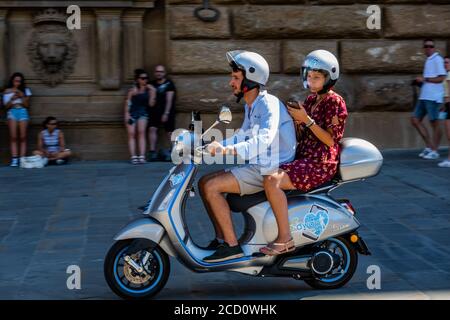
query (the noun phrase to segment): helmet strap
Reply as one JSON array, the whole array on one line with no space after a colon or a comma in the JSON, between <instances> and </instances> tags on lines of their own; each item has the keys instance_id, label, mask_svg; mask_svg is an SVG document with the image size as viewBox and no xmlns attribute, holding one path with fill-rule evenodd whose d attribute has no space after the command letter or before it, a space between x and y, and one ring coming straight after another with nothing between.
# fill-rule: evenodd
<instances>
[{"instance_id":1,"label":"helmet strap","mask_svg":"<svg viewBox=\"0 0 450 320\"><path fill-rule=\"evenodd\" d=\"M332 79L328 80L326 84L324 86L322 90L317 93L319 94L324 94L326 93L336 84L337 80L330 80Z\"/></svg>"},{"instance_id":2,"label":"helmet strap","mask_svg":"<svg viewBox=\"0 0 450 320\"><path fill-rule=\"evenodd\" d=\"M259 88L260 86L259 84L244 77L244 78L242 81L240 91L237 95L236 93L237 100L236 101L238 104L242 98L243 98L244 94L251 90L256 89L254 88Z\"/></svg>"}]
</instances>

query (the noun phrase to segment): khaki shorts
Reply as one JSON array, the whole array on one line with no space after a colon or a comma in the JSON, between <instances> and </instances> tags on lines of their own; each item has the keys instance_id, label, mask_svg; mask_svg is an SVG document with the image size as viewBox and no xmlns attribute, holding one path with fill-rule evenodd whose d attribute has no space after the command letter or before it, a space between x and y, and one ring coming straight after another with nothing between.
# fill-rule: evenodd
<instances>
[{"instance_id":1,"label":"khaki shorts","mask_svg":"<svg viewBox=\"0 0 450 320\"><path fill-rule=\"evenodd\" d=\"M264 179L264 175L270 175L272 172L262 171L260 166L255 164L248 164L246 165L238 166L230 168L225 170L227 172L231 172L237 180L239 184L241 196L246 195L253 194L264 190L263 183ZM278 168L277 168L272 171L276 172Z\"/></svg>"}]
</instances>

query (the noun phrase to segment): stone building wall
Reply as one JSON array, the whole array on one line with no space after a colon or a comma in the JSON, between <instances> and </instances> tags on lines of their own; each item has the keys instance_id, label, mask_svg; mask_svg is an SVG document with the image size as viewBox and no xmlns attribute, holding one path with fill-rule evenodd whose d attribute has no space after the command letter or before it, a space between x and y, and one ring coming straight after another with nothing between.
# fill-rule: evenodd
<instances>
[{"instance_id":1,"label":"stone building wall","mask_svg":"<svg viewBox=\"0 0 450 320\"><path fill-rule=\"evenodd\" d=\"M319 48L329 50L337 55L341 64L342 76L335 89L345 97L350 113L346 136L356 136L368 139L383 148L422 147L420 139L410 125L409 118L413 100L413 91L409 82L421 73L425 59L422 47L424 37L431 37L435 39L438 50L445 56L450 46L450 1L402 0L369 1L363 0L212 0L213 6L220 11L222 17L215 23L205 23L192 16L193 10L199 6L201 0L168 0L169 30L169 64L180 89L179 102L180 108L187 111L193 108L205 111L215 110L218 102L226 101L233 105L227 86L229 68L224 57L224 52L230 49L245 49L257 51L267 58L272 72L268 87L270 91L284 100L291 98L303 99L307 93L300 85L299 73L301 61L308 52ZM367 29L368 5L377 4L381 7L382 22L380 31Z\"/></svg>"},{"instance_id":2,"label":"stone building wall","mask_svg":"<svg viewBox=\"0 0 450 320\"><path fill-rule=\"evenodd\" d=\"M411 80L421 72L424 60L422 41L425 37L433 37L442 55L450 51L450 0L386 0L380 1L348 0L210 0L210 5L220 10L220 18L215 22L203 22L192 14L204 0L139 0L71 1L70 4L79 4L82 11L82 29L72 31L78 50L72 73L55 86L49 86L35 70L27 52L30 37L38 26L33 19L39 10L52 7L63 11L70 1L11 1L0 0L0 84L4 85L9 75L15 71L24 72L34 93L31 110L32 123L29 141L33 143L41 121L50 114L61 119L70 146L80 159L127 159L126 133L122 123L124 94L131 84L132 72L134 68L143 66L149 70L159 63L167 64L177 88L177 127L187 127L192 109L201 111L206 124L211 123L220 105L225 102L231 106L235 117L231 127L237 127L242 118L242 106L236 104L228 86L229 72L225 57L226 50L245 49L259 52L268 60L272 73L267 89L284 100L291 98L303 99L307 93L300 85L299 68L304 55L312 50L322 48L334 52L340 59L343 75L335 89L345 97L350 113L346 135L366 138L383 148L421 147L420 139L409 124L409 113L412 108L413 93L410 84ZM367 6L378 3L382 11L382 22L380 31L367 29ZM9 156L7 130L3 115L0 125L0 158L5 160Z\"/></svg>"}]
</instances>

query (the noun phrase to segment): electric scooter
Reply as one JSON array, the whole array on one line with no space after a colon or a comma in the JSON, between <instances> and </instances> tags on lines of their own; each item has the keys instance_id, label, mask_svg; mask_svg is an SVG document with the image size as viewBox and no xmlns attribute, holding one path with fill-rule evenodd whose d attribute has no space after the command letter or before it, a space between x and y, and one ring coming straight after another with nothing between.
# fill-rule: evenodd
<instances>
[{"instance_id":1,"label":"electric scooter","mask_svg":"<svg viewBox=\"0 0 450 320\"><path fill-rule=\"evenodd\" d=\"M104 263L104 274L109 287L120 297L128 299L145 299L156 295L166 284L170 271L169 255L173 257L193 272L208 272L231 271L257 277L291 277L298 280L302 280L314 288L321 289L334 289L345 285L352 277L358 265L358 254L370 255L369 249L357 231L360 226L354 209L349 200L332 198L330 192L342 185L377 175L381 169L383 158L378 149L367 141L356 138L344 138L341 143L342 148L338 173L331 181L309 192L293 191L286 191L291 232L296 246L294 251L275 256L266 256L258 250L276 239L278 230L274 214L264 192L248 195L228 194L226 198L232 211L242 213L245 221L244 231L238 242L246 256L236 259L213 263L202 261L204 257L211 255L213 251L202 248L195 244L185 222L185 212L186 200L195 195L194 184L199 165L192 156L192 161L185 161L171 168L151 198L143 213L144 216L127 224L114 238L115 242L108 251ZM209 130L219 123L231 123L231 111L226 107L222 107L217 120ZM184 150L187 144L181 137L176 140L176 150ZM196 147L191 155L205 150Z\"/></svg>"}]
</instances>

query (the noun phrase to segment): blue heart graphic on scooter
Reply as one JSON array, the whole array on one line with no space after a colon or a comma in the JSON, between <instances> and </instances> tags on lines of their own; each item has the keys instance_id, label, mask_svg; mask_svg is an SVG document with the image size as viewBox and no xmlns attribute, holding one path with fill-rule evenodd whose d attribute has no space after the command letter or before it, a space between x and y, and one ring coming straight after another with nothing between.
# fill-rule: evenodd
<instances>
[{"instance_id":1,"label":"blue heart graphic on scooter","mask_svg":"<svg viewBox=\"0 0 450 320\"><path fill-rule=\"evenodd\" d=\"M311 212L305 215L304 219L304 223L305 229L306 229L312 232L316 237L320 237L320 236L325 230L327 226L329 221L329 217L327 212L323 210L320 210L316 212L315 213Z\"/></svg>"}]
</instances>

